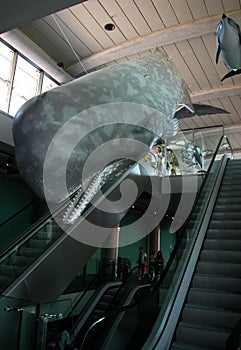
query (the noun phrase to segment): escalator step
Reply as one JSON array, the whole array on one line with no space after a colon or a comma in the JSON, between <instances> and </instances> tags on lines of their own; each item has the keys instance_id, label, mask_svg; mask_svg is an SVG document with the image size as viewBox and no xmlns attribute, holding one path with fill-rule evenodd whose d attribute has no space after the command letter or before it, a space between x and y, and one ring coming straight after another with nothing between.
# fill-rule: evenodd
<instances>
[{"instance_id":1,"label":"escalator step","mask_svg":"<svg viewBox=\"0 0 241 350\"><path fill-rule=\"evenodd\" d=\"M191 322L196 324L200 324L212 326L224 327L231 328L235 328L241 317L241 311L237 312L237 311L230 310L218 308L209 307L190 304L186 304L184 308L182 313L182 317L183 321L187 322Z\"/></svg>"},{"instance_id":2,"label":"escalator step","mask_svg":"<svg viewBox=\"0 0 241 350\"><path fill-rule=\"evenodd\" d=\"M240 212L232 212L230 209L229 212L223 212L217 213L219 212L214 212L212 215L212 220L216 220L235 221L240 221L241 223L241 217Z\"/></svg>"},{"instance_id":3,"label":"escalator step","mask_svg":"<svg viewBox=\"0 0 241 350\"><path fill-rule=\"evenodd\" d=\"M241 295L236 293L220 291L208 289L200 288L195 288L191 287L189 291L187 297L187 302L191 304L195 304L200 305L213 307L226 309L233 310L237 310L241 311Z\"/></svg>"},{"instance_id":4,"label":"escalator step","mask_svg":"<svg viewBox=\"0 0 241 350\"><path fill-rule=\"evenodd\" d=\"M220 276L224 276L237 277L241 278L241 264L232 263L224 262L213 262L201 260L199 260L196 269L197 273L204 274L215 274Z\"/></svg>"},{"instance_id":5,"label":"escalator step","mask_svg":"<svg viewBox=\"0 0 241 350\"><path fill-rule=\"evenodd\" d=\"M13 255L11 258L12 265L13 264L17 266L24 267L30 265L34 259L33 257L29 257L17 255Z\"/></svg>"},{"instance_id":6,"label":"escalator step","mask_svg":"<svg viewBox=\"0 0 241 350\"><path fill-rule=\"evenodd\" d=\"M238 263L240 264L241 262L241 252L239 251L235 251L229 250L217 251L213 250L209 249L211 250L202 250L200 256L202 260L214 261L218 261Z\"/></svg>"},{"instance_id":7,"label":"escalator step","mask_svg":"<svg viewBox=\"0 0 241 350\"><path fill-rule=\"evenodd\" d=\"M241 230L239 229L224 229L221 228L217 229L208 229L206 236L209 239L241 239Z\"/></svg>"},{"instance_id":8,"label":"escalator step","mask_svg":"<svg viewBox=\"0 0 241 350\"><path fill-rule=\"evenodd\" d=\"M217 204L214 208L213 214L220 213L220 214L222 213L231 212L235 213L236 212L240 212L241 210L241 203L239 204L233 203L235 204L222 203L224 204Z\"/></svg>"},{"instance_id":9,"label":"escalator step","mask_svg":"<svg viewBox=\"0 0 241 350\"><path fill-rule=\"evenodd\" d=\"M193 287L200 288L205 288L217 290L228 291L239 293L241 293L241 278L230 277L224 276L209 275L203 274L199 274L195 273L194 278L193 276L192 283Z\"/></svg>"},{"instance_id":10,"label":"escalator step","mask_svg":"<svg viewBox=\"0 0 241 350\"><path fill-rule=\"evenodd\" d=\"M23 270L23 268L18 266L5 265L1 264L3 265L0 265L0 274L1 276L12 277L19 276Z\"/></svg>"},{"instance_id":11,"label":"escalator step","mask_svg":"<svg viewBox=\"0 0 241 350\"><path fill-rule=\"evenodd\" d=\"M42 252L44 250L35 248L27 247L21 247L19 250L19 252L21 256L30 257L35 257L39 256Z\"/></svg>"},{"instance_id":12,"label":"escalator step","mask_svg":"<svg viewBox=\"0 0 241 350\"><path fill-rule=\"evenodd\" d=\"M241 183L237 184L223 185L222 185L220 189L220 196L222 192L222 196L226 196L226 194L231 193L230 198L231 198L234 191L235 191L240 194L241 188ZM232 196L234 197L234 198L238 196L236 195Z\"/></svg>"},{"instance_id":13,"label":"escalator step","mask_svg":"<svg viewBox=\"0 0 241 350\"><path fill-rule=\"evenodd\" d=\"M12 280L12 278L4 276L0 276L0 290L2 290L8 286Z\"/></svg>"},{"instance_id":14,"label":"escalator step","mask_svg":"<svg viewBox=\"0 0 241 350\"><path fill-rule=\"evenodd\" d=\"M111 295L115 295L119 288L120 287L116 287L112 288L109 288L106 292L105 294Z\"/></svg>"},{"instance_id":15,"label":"escalator step","mask_svg":"<svg viewBox=\"0 0 241 350\"><path fill-rule=\"evenodd\" d=\"M235 221L241 221L240 212L232 212L231 210L228 212L222 212L220 213L214 212L212 216L212 220L216 220Z\"/></svg>"},{"instance_id":16,"label":"escalator step","mask_svg":"<svg viewBox=\"0 0 241 350\"><path fill-rule=\"evenodd\" d=\"M211 220L209 227L209 228L214 229L222 228L227 229L241 229L241 220L231 221L233 220L227 220L229 221L223 220Z\"/></svg>"},{"instance_id":17,"label":"escalator step","mask_svg":"<svg viewBox=\"0 0 241 350\"><path fill-rule=\"evenodd\" d=\"M240 176L233 176L233 178L229 175L231 174L226 174L226 177L225 174L222 182L222 185L221 186L225 185L240 184Z\"/></svg>"},{"instance_id":18,"label":"escalator step","mask_svg":"<svg viewBox=\"0 0 241 350\"><path fill-rule=\"evenodd\" d=\"M105 310L100 309L96 308L95 308L92 313L94 319L95 318L100 318L105 314Z\"/></svg>"},{"instance_id":19,"label":"escalator step","mask_svg":"<svg viewBox=\"0 0 241 350\"><path fill-rule=\"evenodd\" d=\"M46 239L46 241L48 241L55 240L59 235L60 237L61 232L54 231L50 232L44 231L39 231L37 234L38 239Z\"/></svg>"},{"instance_id":20,"label":"escalator step","mask_svg":"<svg viewBox=\"0 0 241 350\"><path fill-rule=\"evenodd\" d=\"M234 250L241 251L241 239L239 240L226 239L224 240L220 238L218 239L205 239L204 244L204 249L209 250L207 249L216 250L231 250L236 251Z\"/></svg>"},{"instance_id":21,"label":"escalator step","mask_svg":"<svg viewBox=\"0 0 241 350\"><path fill-rule=\"evenodd\" d=\"M230 335L231 331L229 328L215 327L200 325L195 325L191 323L181 321L178 327L176 332L176 336L177 340L180 340L190 344L196 346L210 347L216 349L225 349L225 345L227 340Z\"/></svg>"},{"instance_id":22,"label":"escalator step","mask_svg":"<svg viewBox=\"0 0 241 350\"><path fill-rule=\"evenodd\" d=\"M111 300L112 302L113 296L114 295L105 295L100 299L104 302L110 304Z\"/></svg>"},{"instance_id":23,"label":"escalator step","mask_svg":"<svg viewBox=\"0 0 241 350\"><path fill-rule=\"evenodd\" d=\"M230 166L229 164L225 172L225 175L231 175L239 173L241 169L240 170L240 165L237 164L237 165L230 164Z\"/></svg>"},{"instance_id":24,"label":"escalator step","mask_svg":"<svg viewBox=\"0 0 241 350\"><path fill-rule=\"evenodd\" d=\"M237 204L235 205L240 205L241 203L240 197L234 197L236 198L229 196L231 197L226 196L224 197L218 197L216 203L216 205L221 205L228 204L226 205L233 204L231 205Z\"/></svg>"},{"instance_id":25,"label":"escalator step","mask_svg":"<svg viewBox=\"0 0 241 350\"><path fill-rule=\"evenodd\" d=\"M37 248L40 249L44 247L49 243L49 239L38 239L32 238L34 239L31 239L28 241L29 247L33 248Z\"/></svg>"},{"instance_id":26,"label":"escalator step","mask_svg":"<svg viewBox=\"0 0 241 350\"><path fill-rule=\"evenodd\" d=\"M240 190L237 190L234 185L233 187L228 189L228 190L224 191L222 187L220 188L220 192L218 196L220 198L227 198L227 197L232 200L232 199L236 198L240 198Z\"/></svg>"},{"instance_id":27,"label":"escalator step","mask_svg":"<svg viewBox=\"0 0 241 350\"><path fill-rule=\"evenodd\" d=\"M241 168L240 170L240 165L236 164L238 165L229 164L225 172L225 175L230 175L237 174L237 172L240 172Z\"/></svg>"},{"instance_id":28,"label":"escalator step","mask_svg":"<svg viewBox=\"0 0 241 350\"><path fill-rule=\"evenodd\" d=\"M104 302L102 301L98 303L96 307L101 310L106 310L108 308L109 304L108 302Z\"/></svg>"},{"instance_id":29,"label":"escalator step","mask_svg":"<svg viewBox=\"0 0 241 350\"><path fill-rule=\"evenodd\" d=\"M179 341L175 341L172 345L170 349L171 350L216 350L216 348L211 348L206 346L204 347L198 346L191 344L189 344L185 342Z\"/></svg>"}]
</instances>

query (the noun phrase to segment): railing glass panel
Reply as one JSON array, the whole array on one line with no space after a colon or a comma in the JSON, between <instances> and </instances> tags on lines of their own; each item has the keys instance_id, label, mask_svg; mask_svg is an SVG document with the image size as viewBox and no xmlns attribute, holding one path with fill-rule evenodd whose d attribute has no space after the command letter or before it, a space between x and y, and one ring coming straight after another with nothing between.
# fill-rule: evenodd
<instances>
[{"instance_id":1,"label":"railing glass panel","mask_svg":"<svg viewBox=\"0 0 241 350\"><path fill-rule=\"evenodd\" d=\"M39 308L37 303L30 301L7 297L1 296L0 301L0 321L1 325L0 332L0 349L23 350L30 350L35 349L35 343L36 321L38 318L38 312Z\"/></svg>"}]
</instances>

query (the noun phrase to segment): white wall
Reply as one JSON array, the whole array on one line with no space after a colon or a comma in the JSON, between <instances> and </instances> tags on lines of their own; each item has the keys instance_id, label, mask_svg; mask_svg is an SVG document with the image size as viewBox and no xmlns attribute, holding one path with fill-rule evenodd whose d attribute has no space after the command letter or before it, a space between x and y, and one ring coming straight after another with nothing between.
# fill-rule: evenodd
<instances>
[{"instance_id":1,"label":"white wall","mask_svg":"<svg viewBox=\"0 0 241 350\"><path fill-rule=\"evenodd\" d=\"M0 111L0 141L1 141L12 146L14 146L14 143L12 133L12 127L13 119L11 116L4 112Z\"/></svg>"}]
</instances>

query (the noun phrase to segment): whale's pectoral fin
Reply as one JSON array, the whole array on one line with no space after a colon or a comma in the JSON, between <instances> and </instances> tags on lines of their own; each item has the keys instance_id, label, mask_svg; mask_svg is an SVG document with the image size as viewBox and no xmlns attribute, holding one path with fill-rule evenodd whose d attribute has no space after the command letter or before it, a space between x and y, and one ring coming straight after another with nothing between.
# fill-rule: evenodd
<instances>
[{"instance_id":1,"label":"whale's pectoral fin","mask_svg":"<svg viewBox=\"0 0 241 350\"><path fill-rule=\"evenodd\" d=\"M191 117L196 115L201 116L207 115L222 114L230 114L230 112L229 112L224 109L208 105L200 104L193 104L193 106L194 112L192 113L189 109L185 108L183 108L179 110L175 113L175 117L179 119L181 119Z\"/></svg>"},{"instance_id":2,"label":"whale's pectoral fin","mask_svg":"<svg viewBox=\"0 0 241 350\"><path fill-rule=\"evenodd\" d=\"M224 81L226 79L236 75L241 74L241 69L237 69L237 70L234 71L234 70L231 71L224 76L221 80L222 81Z\"/></svg>"},{"instance_id":3,"label":"whale's pectoral fin","mask_svg":"<svg viewBox=\"0 0 241 350\"><path fill-rule=\"evenodd\" d=\"M218 62L221 50L221 46L219 42L216 54L216 65Z\"/></svg>"}]
</instances>

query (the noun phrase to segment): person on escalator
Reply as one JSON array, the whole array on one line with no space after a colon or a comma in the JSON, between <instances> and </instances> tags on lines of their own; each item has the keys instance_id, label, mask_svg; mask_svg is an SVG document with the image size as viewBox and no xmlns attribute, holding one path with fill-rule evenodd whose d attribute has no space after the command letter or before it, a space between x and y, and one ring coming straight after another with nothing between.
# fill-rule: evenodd
<instances>
[{"instance_id":1,"label":"person on escalator","mask_svg":"<svg viewBox=\"0 0 241 350\"><path fill-rule=\"evenodd\" d=\"M138 279L141 280L145 275L149 275L147 271L147 264L146 266L147 258L147 253L145 252L143 247L140 247L139 249L139 253L137 261L138 265L139 265L138 270Z\"/></svg>"},{"instance_id":2,"label":"person on escalator","mask_svg":"<svg viewBox=\"0 0 241 350\"><path fill-rule=\"evenodd\" d=\"M46 347L46 350L73 350L73 347L69 344L70 338L69 334L67 330L65 330L60 333L55 329L53 329L51 333L51 339L48 343Z\"/></svg>"},{"instance_id":3,"label":"person on escalator","mask_svg":"<svg viewBox=\"0 0 241 350\"><path fill-rule=\"evenodd\" d=\"M164 258L161 250L160 249L157 253L156 257L155 261L156 259L156 279L159 280L164 268Z\"/></svg>"}]
</instances>

